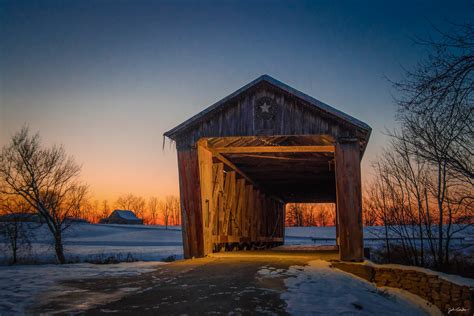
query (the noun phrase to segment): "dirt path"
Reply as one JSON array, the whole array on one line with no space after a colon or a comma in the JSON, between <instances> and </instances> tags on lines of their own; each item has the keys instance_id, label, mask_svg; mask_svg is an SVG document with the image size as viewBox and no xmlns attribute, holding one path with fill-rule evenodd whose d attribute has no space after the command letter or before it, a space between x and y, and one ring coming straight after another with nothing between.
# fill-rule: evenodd
<instances>
[{"instance_id":1,"label":"dirt path","mask_svg":"<svg viewBox=\"0 0 474 316\"><path fill-rule=\"evenodd\" d=\"M75 280L62 283L69 290L64 294L41 298L41 304L31 309L31 313L78 314L92 315L110 313L141 315L176 315L221 314L271 314L286 315L284 301L280 299L280 295L285 289L282 278L261 278L257 272L265 266L269 266L279 269L287 269L293 265L305 265L310 261L318 258L333 259L336 253L326 252L318 254L292 253L273 251L263 251L261 252L247 252L225 253L206 258L180 261L158 267L156 271L133 277Z\"/></svg>"}]
</instances>

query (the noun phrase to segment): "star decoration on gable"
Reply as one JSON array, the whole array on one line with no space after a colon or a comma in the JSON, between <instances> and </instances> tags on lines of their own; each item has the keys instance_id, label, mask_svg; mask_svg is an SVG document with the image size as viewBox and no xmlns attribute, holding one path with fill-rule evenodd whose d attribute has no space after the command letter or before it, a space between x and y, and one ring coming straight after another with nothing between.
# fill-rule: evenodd
<instances>
[{"instance_id":1,"label":"star decoration on gable","mask_svg":"<svg viewBox=\"0 0 474 316\"><path fill-rule=\"evenodd\" d=\"M270 105L265 102L264 103L264 104L260 106L260 108L263 114L264 113L269 113Z\"/></svg>"},{"instance_id":2,"label":"star decoration on gable","mask_svg":"<svg viewBox=\"0 0 474 316\"><path fill-rule=\"evenodd\" d=\"M269 120L273 120L275 117L277 109L277 105L274 99L273 99L269 97L262 97L258 99L257 100L255 106L255 118L258 119L267 121Z\"/></svg>"}]
</instances>

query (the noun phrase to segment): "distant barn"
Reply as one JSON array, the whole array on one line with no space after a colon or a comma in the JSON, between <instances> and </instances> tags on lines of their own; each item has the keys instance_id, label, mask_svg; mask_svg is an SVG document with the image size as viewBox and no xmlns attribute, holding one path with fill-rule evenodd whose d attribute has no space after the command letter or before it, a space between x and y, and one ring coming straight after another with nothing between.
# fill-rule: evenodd
<instances>
[{"instance_id":1,"label":"distant barn","mask_svg":"<svg viewBox=\"0 0 474 316\"><path fill-rule=\"evenodd\" d=\"M216 251L239 249L259 249L281 245L284 241L285 203L336 203L337 222L336 236L340 259L351 261L363 261L362 201L360 164L372 129L365 123L285 84L267 75L263 75L250 83L163 134L174 141L177 149L182 218L184 258L201 257Z\"/></svg>"},{"instance_id":2,"label":"distant barn","mask_svg":"<svg viewBox=\"0 0 474 316\"><path fill-rule=\"evenodd\" d=\"M133 211L127 210L114 210L110 216L101 222L101 223L114 224L134 224L141 225L143 224L143 220L137 217Z\"/></svg>"}]
</instances>

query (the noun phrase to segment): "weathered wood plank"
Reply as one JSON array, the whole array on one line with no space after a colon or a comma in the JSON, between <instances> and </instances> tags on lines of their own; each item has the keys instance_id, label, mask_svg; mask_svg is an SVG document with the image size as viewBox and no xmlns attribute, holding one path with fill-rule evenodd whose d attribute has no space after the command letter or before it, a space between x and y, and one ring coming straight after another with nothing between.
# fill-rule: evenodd
<instances>
[{"instance_id":1,"label":"weathered wood plank","mask_svg":"<svg viewBox=\"0 0 474 316\"><path fill-rule=\"evenodd\" d=\"M247 237L251 238L252 234L252 227L251 225L253 220L254 208L254 190L252 185L247 185L246 204L246 232L245 237Z\"/></svg>"},{"instance_id":2,"label":"weathered wood plank","mask_svg":"<svg viewBox=\"0 0 474 316\"><path fill-rule=\"evenodd\" d=\"M203 224L201 206L201 199L199 175L199 167L197 149L181 151L177 151L178 161L181 211L182 223L183 249L185 258L200 257L204 256L203 233Z\"/></svg>"},{"instance_id":3,"label":"weathered wood plank","mask_svg":"<svg viewBox=\"0 0 474 316\"><path fill-rule=\"evenodd\" d=\"M342 143L337 143L335 156L336 158L336 184L337 206L337 216L339 240L339 252L341 260L352 261L363 261L363 238L362 215L361 179L360 166L360 154L358 142L344 142Z\"/></svg>"},{"instance_id":4,"label":"weathered wood plank","mask_svg":"<svg viewBox=\"0 0 474 316\"><path fill-rule=\"evenodd\" d=\"M212 148L213 151L222 154L228 154L232 153L236 154L243 153L334 153L335 149L334 146L243 146L239 147L222 147Z\"/></svg>"},{"instance_id":5,"label":"weathered wood plank","mask_svg":"<svg viewBox=\"0 0 474 316\"><path fill-rule=\"evenodd\" d=\"M212 152L213 156L229 167L234 171L244 178L247 182L251 183L254 187L258 188L261 186L260 185L256 183L245 173L234 164L220 154L212 150L212 147L208 149ZM282 202L282 199L278 197L274 196L272 197Z\"/></svg>"},{"instance_id":6,"label":"weathered wood plank","mask_svg":"<svg viewBox=\"0 0 474 316\"><path fill-rule=\"evenodd\" d=\"M243 220L242 221L245 199L245 192L246 194L245 185L245 179L238 179L237 182L237 197L238 195L236 211L235 215L234 228L233 230L235 235L242 236Z\"/></svg>"},{"instance_id":7,"label":"weathered wood plank","mask_svg":"<svg viewBox=\"0 0 474 316\"><path fill-rule=\"evenodd\" d=\"M203 255L206 255L212 252L212 219L214 216L214 210L213 195L215 188L213 181L213 169L212 154L206 147L198 144L197 152L198 150L199 170L200 189L201 197L201 206L203 222L202 232L203 230Z\"/></svg>"},{"instance_id":8,"label":"weathered wood plank","mask_svg":"<svg viewBox=\"0 0 474 316\"><path fill-rule=\"evenodd\" d=\"M181 125L165 133L166 136L176 140L178 146L191 146L203 137L230 136L248 136L273 134L290 135L317 135L328 134L336 138L350 134L360 137L366 142L370 133L370 127L363 123L359 124L354 124L357 120L337 110L332 111L330 107L318 101L317 106L313 98L306 96L302 98L303 94L291 88L283 89L281 85L276 85L268 80L257 81L215 104ZM264 129L256 118L255 109L258 104L257 100L262 97L268 97L274 100L277 106L275 114L272 119L273 124L267 125Z\"/></svg>"},{"instance_id":9,"label":"weathered wood plank","mask_svg":"<svg viewBox=\"0 0 474 316\"><path fill-rule=\"evenodd\" d=\"M236 236L221 235L219 236L213 236L213 243L228 243L249 242L282 242L285 240L281 237L274 237L262 236L256 239L257 240L252 240L248 238Z\"/></svg>"},{"instance_id":10,"label":"weathered wood plank","mask_svg":"<svg viewBox=\"0 0 474 316\"><path fill-rule=\"evenodd\" d=\"M223 188L223 175L224 177L223 168L223 163L213 163L213 187L214 185L213 194L213 198L212 202L213 206L212 229L212 235L219 235L219 212L221 205L222 196Z\"/></svg>"},{"instance_id":11,"label":"weathered wood plank","mask_svg":"<svg viewBox=\"0 0 474 316\"><path fill-rule=\"evenodd\" d=\"M234 171L227 171L225 178L225 199L223 227L223 233L228 235L229 231L230 221L235 200L235 184L236 180Z\"/></svg>"}]
</instances>

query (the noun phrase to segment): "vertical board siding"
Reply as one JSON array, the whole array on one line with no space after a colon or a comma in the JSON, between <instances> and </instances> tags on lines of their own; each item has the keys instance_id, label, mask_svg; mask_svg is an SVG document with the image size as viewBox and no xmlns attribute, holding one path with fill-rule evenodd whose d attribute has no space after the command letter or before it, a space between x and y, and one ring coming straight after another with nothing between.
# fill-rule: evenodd
<instances>
[{"instance_id":1,"label":"vertical board siding","mask_svg":"<svg viewBox=\"0 0 474 316\"><path fill-rule=\"evenodd\" d=\"M284 215L284 207L283 203L265 195L232 170L227 170L223 163L213 161L213 154L199 142L196 150L186 151L178 151L178 155L180 178L181 203L183 218L183 241L185 252L185 258L202 257L216 250L216 246L225 244L246 245L256 245L262 243L281 242L283 237Z\"/></svg>"},{"instance_id":2,"label":"vertical board siding","mask_svg":"<svg viewBox=\"0 0 474 316\"><path fill-rule=\"evenodd\" d=\"M212 116L204 120L197 125L190 127L186 133L181 134L176 140L178 149L183 148L192 148L202 137L252 136L275 135L329 135L336 139L339 137L347 137L353 135L358 135L357 129L332 117L294 97L289 96L269 87L261 87L258 89L251 90L241 96L236 100L230 102L219 111ZM255 122L254 108L258 99L264 96L270 97L275 100L277 107L276 118L272 129L263 131L258 129Z\"/></svg>"}]
</instances>

